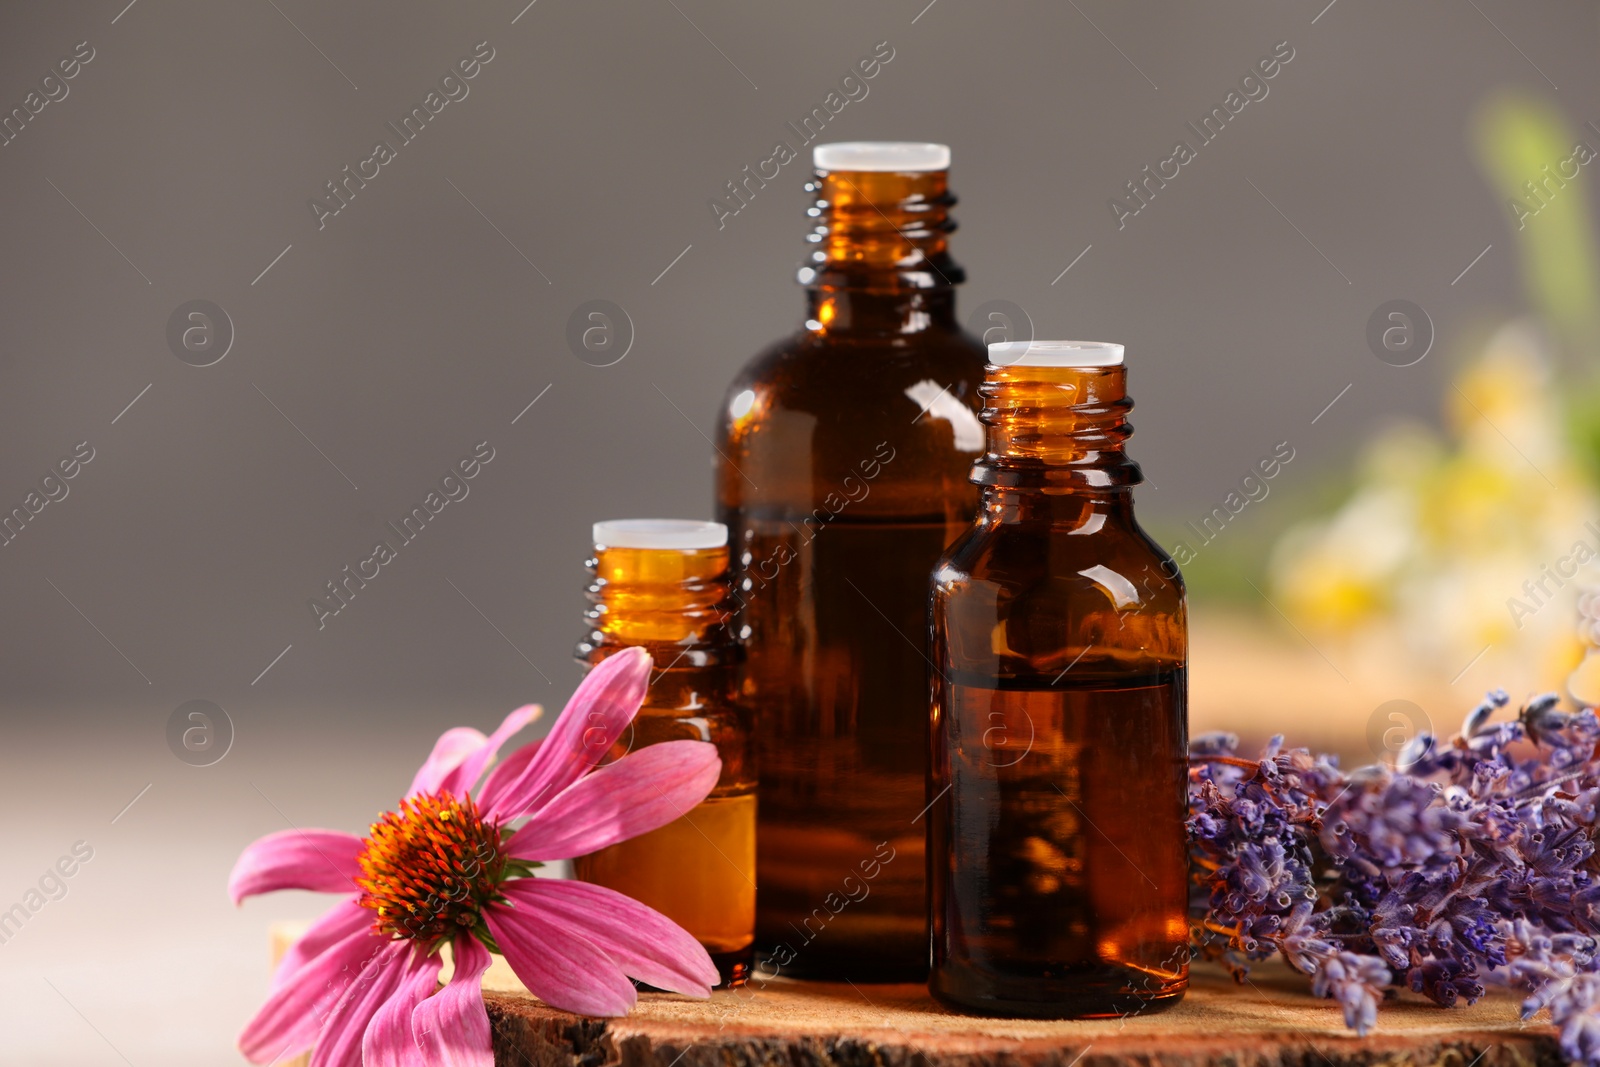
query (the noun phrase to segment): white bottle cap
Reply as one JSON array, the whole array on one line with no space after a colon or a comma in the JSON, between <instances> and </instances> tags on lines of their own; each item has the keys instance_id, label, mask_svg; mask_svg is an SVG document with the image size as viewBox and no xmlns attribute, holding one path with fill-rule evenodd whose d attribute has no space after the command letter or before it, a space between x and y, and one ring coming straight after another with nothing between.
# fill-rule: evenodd
<instances>
[{"instance_id":1,"label":"white bottle cap","mask_svg":"<svg viewBox=\"0 0 1600 1067\"><path fill-rule=\"evenodd\" d=\"M948 170L952 153L948 145L932 143L877 141L826 143L813 149L813 165L820 171L917 172Z\"/></svg>"},{"instance_id":2,"label":"white bottle cap","mask_svg":"<svg viewBox=\"0 0 1600 1067\"><path fill-rule=\"evenodd\" d=\"M593 541L596 546L611 548L692 550L718 548L727 544L728 532L724 523L671 519L629 519L598 522L593 525Z\"/></svg>"},{"instance_id":3,"label":"white bottle cap","mask_svg":"<svg viewBox=\"0 0 1600 1067\"><path fill-rule=\"evenodd\" d=\"M988 346L989 362L997 366L1070 367L1102 367L1119 366L1124 363L1124 346L1118 343L1098 342L1034 340L992 343Z\"/></svg>"}]
</instances>

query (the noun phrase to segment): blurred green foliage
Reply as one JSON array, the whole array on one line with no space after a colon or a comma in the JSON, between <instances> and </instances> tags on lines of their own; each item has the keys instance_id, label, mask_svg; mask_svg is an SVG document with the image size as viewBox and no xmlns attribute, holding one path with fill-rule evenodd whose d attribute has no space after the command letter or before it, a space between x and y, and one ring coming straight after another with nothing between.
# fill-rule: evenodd
<instances>
[{"instance_id":1,"label":"blurred green foliage","mask_svg":"<svg viewBox=\"0 0 1600 1067\"><path fill-rule=\"evenodd\" d=\"M1573 443L1594 471L1600 471L1600 323L1600 280L1588 202L1591 174L1600 164L1600 139L1590 127L1574 131L1554 105L1532 94L1509 90L1492 95L1480 107L1474 121L1474 142L1482 171L1504 203L1516 243L1528 301L1548 329L1563 365L1558 369L1568 383L1566 416ZM1578 175L1567 178L1575 164Z\"/></svg>"}]
</instances>

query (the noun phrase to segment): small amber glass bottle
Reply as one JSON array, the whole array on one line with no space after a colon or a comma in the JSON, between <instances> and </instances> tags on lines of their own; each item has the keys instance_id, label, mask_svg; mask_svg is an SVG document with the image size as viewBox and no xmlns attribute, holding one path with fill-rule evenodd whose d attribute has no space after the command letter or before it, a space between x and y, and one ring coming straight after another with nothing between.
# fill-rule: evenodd
<instances>
[{"instance_id":1,"label":"small amber glass bottle","mask_svg":"<svg viewBox=\"0 0 1600 1067\"><path fill-rule=\"evenodd\" d=\"M978 494L965 475L983 446L977 389L982 380L985 350L956 321L954 286L965 277L946 251L950 231L949 149L944 145L865 142L821 145L815 151L813 254L799 275L808 292L805 327L752 360L728 389L719 426L718 513L730 528L748 649L746 697L756 712L761 768L758 937L764 969L795 977L911 981L926 978L927 952L923 807L926 765L926 583L943 548L969 524Z\"/></svg>"},{"instance_id":2,"label":"small amber glass bottle","mask_svg":"<svg viewBox=\"0 0 1600 1067\"><path fill-rule=\"evenodd\" d=\"M1133 518L1132 489L1143 477L1122 449L1130 433L1122 345L1069 342L993 345L986 384L987 453L972 469L983 496L975 523L948 550L933 573L930 617L933 647L930 778L930 906L934 996L958 1009L990 1015L1065 1018L1123 1017L1172 1005L1187 988L1185 801L1186 713L1186 607L1178 568Z\"/></svg>"},{"instance_id":3,"label":"small amber glass bottle","mask_svg":"<svg viewBox=\"0 0 1600 1067\"><path fill-rule=\"evenodd\" d=\"M756 778L749 715L734 699L741 650L733 629L726 528L720 523L673 520L622 520L596 523L586 619L591 629L576 651L580 662L593 666L620 649L639 646L651 653L657 669L636 720L608 758L658 742L688 739L715 743L722 761L720 781L704 802L673 823L574 861L577 878L617 890L662 912L695 936L712 956L725 985L741 985L748 977L753 951L756 891L755 878Z\"/></svg>"}]
</instances>

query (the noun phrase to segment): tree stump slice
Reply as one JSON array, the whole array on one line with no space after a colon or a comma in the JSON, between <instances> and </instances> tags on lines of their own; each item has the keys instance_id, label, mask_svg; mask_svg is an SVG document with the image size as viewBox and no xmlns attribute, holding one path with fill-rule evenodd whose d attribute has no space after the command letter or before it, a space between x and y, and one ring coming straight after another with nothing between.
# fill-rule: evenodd
<instances>
[{"instance_id":1,"label":"tree stump slice","mask_svg":"<svg viewBox=\"0 0 1600 1067\"><path fill-rule=\"evenodd\" d=\"M1471 1008L1443 1009L1406 992L1381 1006L1378 1030L1363 1039L1346 1030L1337 1004L1310 996L1307 979L1280 965L1259 967L1248 984L1238 985L1220 967L1197 966L1184 1001L1164 1013L1118 1020L1075 1022L991 1019L955 1014L936 1004L921 985L852 985L775 979L758 988L717 992L708 1003L666 994L642 994L633 1013L622 1019L589 1019L554 1010L524 992L498 958L484 985L497 1065L508 1067L1122 1067L1552 1067L1566 1063L1549 1024L1519 1022L1520 996L1498 990Z\"/></svg>"},{"instance_id":2,"label":"tree stump slice","mask_svg":"<svg viewBox=\"0 0 1600 1067\"><path fill-rule=\"evenodd\" d=\"M1346 1030L1338 1004L1311 996L1308 979L1279 963L1260 964L1242 986L1216 965L1196 965L1184 1000L1164 1013L1118 1020L1074 1022L991 1019L956 1014L939 1006L922 986L803 982L779 978L697 1001L669 994L643 993L631 1015L617 1019L594 1019L552 1009L527 992L501 957L495 957L483 981L497 1067L1565 1067L1554 1033L1546 1021L1520 1022L1521 995L1497 989L1473 1006L1445 1009L1404 991L1380 1007L1377 1030L1363 1039ZM305 923L282 923L273 928L274 959L305 930Z\"/></svg>"}]
</instances>

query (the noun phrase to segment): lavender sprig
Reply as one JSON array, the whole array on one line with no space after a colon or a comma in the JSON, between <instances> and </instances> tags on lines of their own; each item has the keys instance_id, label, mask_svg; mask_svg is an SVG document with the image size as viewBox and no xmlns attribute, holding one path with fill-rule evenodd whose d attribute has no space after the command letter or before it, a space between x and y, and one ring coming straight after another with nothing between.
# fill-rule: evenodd
<instances>
[{"instance_id":1,"label":"lavender sprig","mask_svg":"<svg viewBox=\"0 0 1600 1067\"><path fill-rule=\"evenodd\" d=\"M1342 771L1336 759L1271 741L1256 760L1239 756L1236 736L1212 733L1194 740L1189 774L1192 938L1198 955L1223 961L1242 981L1251 963L1277 955L1312 978L1313 993L1339 1001L1348 1026L1364 1035L1376 1024L1377 1007L1394 986L1404 986L1444 1006L1477 1001L1489 980L1526 989L1525 1018L1547 1009L1569 1058L1600 1067L1600 969L1596 949L1600 925L1600 867L1593 840L1600 814L1600 723L1592 709L1564 712L1553 695L1536 698L1511 719L1495 719L1510 700L1497 690L1467 716L1459 733L1445 741L1421 734L1392 765Z\"/></svg>"}]
</instances>

